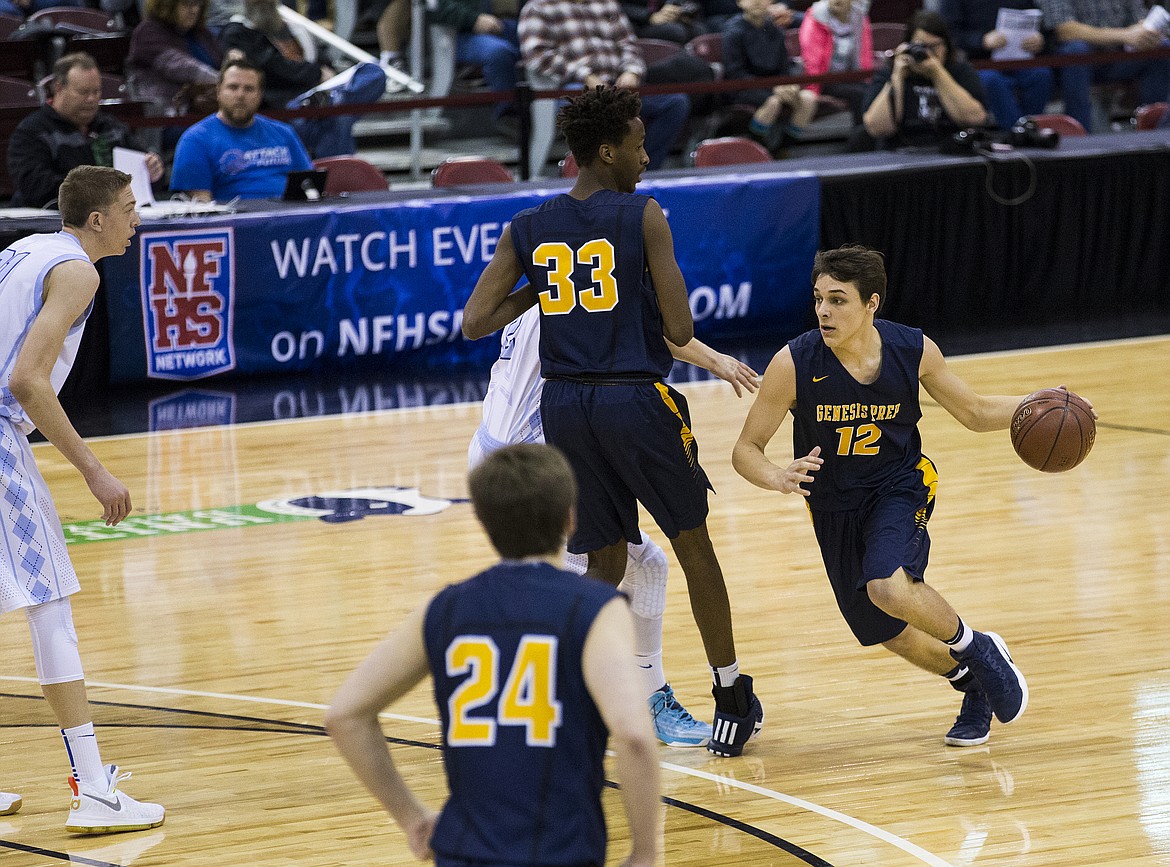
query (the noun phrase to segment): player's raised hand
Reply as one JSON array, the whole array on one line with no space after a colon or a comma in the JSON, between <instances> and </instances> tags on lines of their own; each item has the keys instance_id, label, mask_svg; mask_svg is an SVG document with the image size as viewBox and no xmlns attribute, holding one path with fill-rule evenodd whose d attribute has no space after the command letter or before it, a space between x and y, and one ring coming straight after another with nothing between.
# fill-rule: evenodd
<instances>
[{"instance_id":1,"label":"player's raised hand","mask_svg":"<svg viewBox=\"0 0 1170 867\"><path fill-rule=\"evenodd\" d=\"M115 526L131 513L133 508L128 488L118 479L102 466L85 479L91 492L103 507L102 519L107 526Z\"/></svg>"},{"instance_id":2,"label":"player's raised hand","mask_svg":"<svg viewBox=\"0 0 1170 867\"><path fill-rule=\"evenodd\" d=\"M819 457L821 450L820 446L815 446L807 456L795 459L783 473L778 490L784 493L798 493L807 498L811 492L799 486L805 483L811 483L815 481L813 474L823 465L824 460Z\"/></svg>"},{"instance_id":3,"label":"player's raised hand","mask_svg":"<svg viewBox=\"0 0 1170 867\"><path fill-rule=\"evenodd\" d=\"M713 373L733 386L737 397L742 397L744 389L750 393L755 393L759 387L759 374L751 367L730 355L721 354L712 369Z\"/></svg>"}]
</instances>

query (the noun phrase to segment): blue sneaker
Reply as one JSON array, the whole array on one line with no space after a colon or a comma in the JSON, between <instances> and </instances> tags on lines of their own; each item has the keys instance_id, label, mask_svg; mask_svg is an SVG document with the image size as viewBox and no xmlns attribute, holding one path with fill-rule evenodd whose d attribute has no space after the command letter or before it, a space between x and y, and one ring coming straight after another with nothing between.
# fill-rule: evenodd
<instances>
[{"instance_id":1,"label":"blue sneaker","mask_svg":"<svg viewBox=\"0 0 1170 867\"><path fill-rule=\"evenodd\" d=\"M670 685L666 684L663 688L651 695L648 701L657 737L665 745L675 747L701 747L707 745L713 728L708 724L695 719L677 700Z\"/></svg>"},{"instance_id":2,"label":"blue sneaker","mask_svg":"<svg viewBox=\"0 0 1170 867\"><path fill-rule=\"evenodd\" d=\"M1014 664L1003 639L996 633L983 633L975 631L972 643L961 654L951 651L952 657L968 666L985 695L996 718L1003 724L1009 724L1020 717L1026 709L1029 694L1025 678Z\"/></svg>"},{"instance_id":3,"label":"blue sneaker","mask_svg":"<svg viewBox=\"0 0 1170 867\"><path fill-rule=\"evenodd\" d=\"M944 737L944 743L949 746L962 747L976 746L988 742L992 715L992 709L983 691L977 683L973 683L964 695L962 706L954 724Z\"/></svg>"},{"instance_id":4,"label":"blue sneaker","mask_svg":"<svg viewBox=\"0 0 1170 867\"><path fill-rule=\"evenodd\" d=\"M712 693L716 701L712 736L707 745L708 751L718 756L733 757L741 755L746 743L760 733L764 720L764 713L761 704L752 689L752 677L741 674L731 687L713 687Z\"/></svg>"}]
</instances>

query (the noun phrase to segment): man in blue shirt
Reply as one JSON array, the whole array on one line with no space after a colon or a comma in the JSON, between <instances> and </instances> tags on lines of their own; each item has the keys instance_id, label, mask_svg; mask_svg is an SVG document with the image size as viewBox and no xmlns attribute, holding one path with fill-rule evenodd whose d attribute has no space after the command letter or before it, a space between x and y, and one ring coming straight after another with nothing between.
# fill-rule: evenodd
<instances>
[{"instance_id":1,"label":"man in blue shirt","mask_svg":"<svg viewBox=\"0 0 1170 867\"><path fill-rule=\"evenodd\" d=\"M172 190L188 192L196 200L228 201L234 198L278 198L282 195L288 172L312 169L312 161L292 126L257 114L262 97L263 73L245 61L229 61L221 71L217 87L218 112L184 131L177 145L171 183Z\"/></svg>"}]
</instances>

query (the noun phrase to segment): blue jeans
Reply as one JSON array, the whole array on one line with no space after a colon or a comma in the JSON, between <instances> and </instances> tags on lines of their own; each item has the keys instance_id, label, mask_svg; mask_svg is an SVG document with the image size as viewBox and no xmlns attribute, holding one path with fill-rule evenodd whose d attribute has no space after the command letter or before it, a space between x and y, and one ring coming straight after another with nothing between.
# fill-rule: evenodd
<instances>
[{"instance_id":1,"label":"blue jeans","mask_svg":"<svg viewBox=\"0 0 1170 867\"><path fill-rule=\"evenodd\" d=\"M475 64L481 68L488 87L493 91L511 91L515 89L517 78L517 64L521 58L517 33L517 21L513 19L501 19L504 31L499 35L489 34L462 33L458 36L456 48L456 60L461 63ZM497 104L495 112L497 116L504 110L504 104Z\"/></svg>"},{"instance_id":2,"label":"blue jeans","mask_svg":"<svg viewBox=\"0 0 1170 867\"><path fill-rule=\"evenodd\" d=\"M676 93L672 94L642 94L641 114L646 130L645 149L649 158L649 169L653 170L661 167L669 154L671 147L677 139L690 114L690 102L685 94Z\"/></svg>"},{"instance_id":3,"label":"blue jeans","mask_svg":"<svg viewBox=\"0 0 1170 867\"><path fill-rule=\"evenodd\" d=\"M1044 113L1053 90L1055 77L1051 69L1043 67L1009 71L983 70L979 72L995 122L1001 129L1008 129L1024 116Z\"/></svg>"},{"instance_id":4,"label":"blue jeans","mask_svg":"<svg viewBox=\"0 0 1170 867\"><path fill-rule=\"evenodd\" d=\"M1069 66L1061 69L1060 81L1065 107L1065 113L1080 121L1086 130L1092 131L1092 118L1090 89L1093 84L1137 80L1140 104L1145 104L1164 100L1170 87L1170 61L1159 59L1130 61L1096 66ZM1057 51L1060 55L1092 54L1096 49L1087 42L1074 40L1059 44Z\"/></svg>"}]
</instances>

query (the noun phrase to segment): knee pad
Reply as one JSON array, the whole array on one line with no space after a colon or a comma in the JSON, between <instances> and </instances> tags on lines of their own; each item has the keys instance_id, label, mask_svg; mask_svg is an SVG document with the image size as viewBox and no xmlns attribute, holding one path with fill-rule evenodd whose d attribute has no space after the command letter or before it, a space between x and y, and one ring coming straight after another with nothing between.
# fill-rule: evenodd
<instances>
[{"instance_id":1,"label":"knee pad","mask_svg":"<svg viewBox=\"0 0 1170 867\"><path fill-rule=\"evenodd\" d=\"M644 618L651 619L662 617L665 609L668 561L664 551L655 543L643 537L643 542L638 545L630 545L626 573L619 588L630 596L632 613Z\"/></svg>"},{"instance_id":2,"label":"knee pad","mask_svg":"<svg viewBox=\"0 0 1170 867\"><path fill-rule=\"evenodd\" d=\"M35 662L39 683L43 685L69 682L85 679L78 650L78 641L73 622L71 604L67 596L43 604L31 606L25 609L30 631Z\"/></svg>"}]
</instances>

